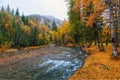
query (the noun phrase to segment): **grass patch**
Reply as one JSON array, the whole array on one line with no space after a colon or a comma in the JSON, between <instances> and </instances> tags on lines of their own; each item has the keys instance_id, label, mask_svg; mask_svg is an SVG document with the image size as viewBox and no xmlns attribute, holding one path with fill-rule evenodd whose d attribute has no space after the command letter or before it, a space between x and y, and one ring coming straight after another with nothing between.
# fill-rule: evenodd
<instances>
[{"instance_id":1,"label":"grass patch","mask_svg":"<svg viewBox=\"0 0 120 80\"><path fill-rule=\"evenodd\" d=\"M105 50L104 52L100 52L98 48L96 47L98 46L92 46L89 48L83 48L83 50L84 50L88 53L92 53L86 60L84 66L80 69L75 72L75 74L70 77L69 80L111 80L115 79L116 80L120 80L120 56L117 60L112 57L112 49L110 44L109 46L105 46ZM119 53L120 52L120 48L118 48Z\"/></svg>"}]
</instances>

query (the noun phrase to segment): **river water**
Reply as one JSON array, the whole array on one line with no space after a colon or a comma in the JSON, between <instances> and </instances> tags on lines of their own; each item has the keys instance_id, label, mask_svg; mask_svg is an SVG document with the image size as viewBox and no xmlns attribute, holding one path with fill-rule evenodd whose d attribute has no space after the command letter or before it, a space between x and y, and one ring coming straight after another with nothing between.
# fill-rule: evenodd
<instances>
[{"instance_id":1,"label":"river water","mask_svg":"<svg viewBox=\"0 0 120 80\"><path fill-rule=\"evenodd\" d=\"M72 52L66 51L68 52L64 51L61 53L57 54L53 54L45 55L41 57L40 56L38 61L37 59L37 63L39 63L33 67L25 66L27 67L26 69L28 70L23 69L23 71L18 69L16 67L11 66L13 67L10 66L10 69L13 69L13 72L10 74L6 74L8 75L0 73L2 78L2 75L6 75L7 77L6 76L5 80L66 80L79 68L83 66L84 62L84 61L88 55L84 53L81 49L77 48L72 48L73 51ZM17 71L15 73L15 68L16 68Z\"/></svg>"}]
</instances>

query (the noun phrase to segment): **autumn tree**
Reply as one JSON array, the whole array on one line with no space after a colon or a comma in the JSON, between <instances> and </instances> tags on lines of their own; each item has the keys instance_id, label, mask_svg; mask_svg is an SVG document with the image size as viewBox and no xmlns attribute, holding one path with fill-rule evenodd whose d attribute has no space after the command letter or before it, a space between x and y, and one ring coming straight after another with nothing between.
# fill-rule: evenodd
<instances>
[{"instance_id":1,"label":"autumn tree","mask_svg":"<svg viewBox=\"0 0 120 80\"><path fill-rule=\"evenodd\" d=\"M74 11L73 9L75 4L75 0L69 0L69 10L68 14L69 16L69 20L71 28L72 32L71 30L71 35L74 40L74 43L79 45L81 36L82 33L81 33L83 25L82 21L81 23L80 12L78 11Z\"/></svg>"},{"instance_id":2,"label":"autumn tree","mask_svg":"<svg viewBox=\"0 0 120 80\"><path fill-rule=\"evenodd\" d=\"M87 26L85 27L93 27L95 31L94 32L98 31L97 32L98 36L97 34L96 37L98 43L98 47L99 47L101 51L104 50L102 43L100 39L101 39L101 36L99 35L101 35L98 27L102 26L98 24L98 19L97 21L98 17L98 15L99 17L104 10L104 5L103 5L101 0L93 0L95 1L91 0L75 0L72 10L73 8L73 11L79 13L78 17L80 18L79 22L83 21L81 22L83 23ZM85 33L85 30L88 30L83 27L82 29ZM80 23L79 24L80 26Z\"/></svg>"},{"instance_id":3,"label":"autumn tree","mask_svg":"<svg viewBox=\"0 0 120 80\"><path fill-rule=\"evenodd\" d=\"M116 27L118 26L115 26L115 21L114 17L115 11L114 10L115 4L114 6L115 2L115 1L108 0L110 1L105 0L106 5L109 7L110 19L110 24L111 32L111 36L112 48L112 52L113 56L117 58L118 57L117 44L116 31Z\"/></svg>"},{"instance_id":4,"label":"autumn tree","mask_svg":"<svg viewBox=\"0 0 120 80\"><path fill-rule=\"evenodd\" d=\"M12 41L13 35L13 31L14 27L12 25L13 16L9 13L5 11L0 11L0 30L1 34L0 32L1 36L1 41L0 39L1 43L1 47L5 47L4 46L8 47L12 47L14 44L13 39Z\"/></svg>"},{"instance_id":5,"label":"autumn tree","mask_svg":"<svg viewBox=\"0 0 120 80\"><path fill-rule=\"evenodd\" d=\"M56 39L57 35L56 36L57 32L57 26L55 20L54 20L52 24L52 33L51 31L52 42L56 44L57 42L57 37Z\"/></svg>"},{"instance_id":6,"label":"autumn tree","mask_svg":"<svg viewBox=\"0 0 120 80\"><path fill-rule=\"evenodd\" d=\"M102 30L102 40L105 44L106 43L107 46L109 42L110 44L110 29L107 25L103 27Z\"/></svg>"},{"instance_id":7,"label":"autumn tree","mask_svg":"<svg viewBox=\"0 0 120 80\"><path fill-rule=\"evenodd\" d=\"M59 36L60 34L60 41L65 44L69 43L73 43L73 40L71 36L72 35L71 30L72 32L70 25L71 24L67 21L64 21L62 25L62 27L61 25L59 32L60 30Z\"/></svg>"},{"instance_id":8,"label":"autumn tree","mask_svg":"<svg viewBox=\"0 0 120 80\"><path fill-rule=\"evenodd\" d=\"M115 7L114 10L114 16L115 24L114 22L115 26L115 30L116 36L116 43L118 48L120 45L119 46L120 42L120 0L115 0L117 1L114 1L115 6L113 7Z\"/></svg>"},{"instance_id":9,"label":"autumn tree","mask_svg":"<svg viewBox=\"0 0 120 80\"><path fill-rule=\"evenodd\" d=\"M18 7L16 11L15 14L13 9L13 13L11 10L9 6L5 9L4 7L1 8L0 13L0 47L8 47L6 48L15 47L19 47L17 48L23 47L37 45L41 45L48 44L49 38L48 30L45 26L41 25L39 21L37 19L33 20L28 18L29 17L22 15L21 17L20 15Z\"/></svg>"}]
</instances>

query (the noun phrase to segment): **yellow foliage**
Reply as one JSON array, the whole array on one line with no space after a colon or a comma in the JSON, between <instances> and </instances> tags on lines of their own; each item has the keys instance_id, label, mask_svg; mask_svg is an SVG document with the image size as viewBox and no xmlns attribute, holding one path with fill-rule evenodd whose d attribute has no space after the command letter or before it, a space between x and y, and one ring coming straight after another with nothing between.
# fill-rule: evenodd
<instances>
[{"instance_id":1,"label":"yellow foliage","mask_svg":"<svg viewBox=\"0 0 120 80\"><path fill-rule=\"evenodd\" d=\"M41 33L40 35L39 33L38 38L38 39L42 39L43 38Z\"/></svg>"},{"instance_id":2,"label":"yellow foliage","mask_svg":"<svg viewBox=\"0 0 120 80\"><path fill-rule=\"evenodd\" d=\"M38 38L41 39L45 39L49 41L50 36L48 34L49 31L48 27L43 25L40 25L38 26L39 32Z\"/></svg>"},{"instance_id":3,"label":"yellow foliage","mask_svg":"<svg viewBox=\"0 0 120 80\"><path fill-rule=\"evenodd\" d=\"M64 36L64 41L66 42L70 40L72 40L70 36L69 35L70 31L71 33L71 28L69 23L66 21L64 21L62 25L62 26L57 27L57 31L52 31L50 32L52 36L53 41L62 42Z\"/></svg>"},{"instance_id":4,"label":"yellow foliage","mask_svg":"<svg viewBox=\"0 0 120 80\"><path fill-rule=\"evenodd\" d=\"M29 24L30 26L34 26L35 25L33 21L31 20L29 20Z\"/></svg>"},{"instance_id":5,"label":"yellow foliage","mask_svg":"<svg viewBox=\"0 0 120 80\"><path fill-rule=\"evenodd\" d=\"M8 19L6 23L5 24L5 29L9 30L9 32L12 28L12 22Z\"/></svg>"},{"instance_id":6,"label":"yellow foliage","mask_svg":"<svg viewBox=\"0 0 120 80\"><path fill-rule=\"evenodd\" d=\"M39 28L40 33L42 33L42 34L48 31L48 27L43 25L39 25L38 30Z\"/></svg>"},{"instance_id":7,"label":"yellow foliage","mask_svg":"<svg viewBox=\"0 0 120 80\"><path fill-rule=\"evenodd\" d=\"M110 30L108 26L104 26L102 30L102 33L106 34L110 34Z\"/></svg>"},{"instance_id":8,"label":"yellow foliage","mask_svg":"<svg viewBox=\"0 0 120 80\"><path fill-rule=\"evenodd\" d=\"M31 30L29 26L22 26L22 30L26 33L28 34L32 31Z\"/></svg>"},{"instance_id":9,"label":"yellow foliage","mask_svg":"<svg viewBox=\"0 0 120 80\"><path fill-rule=\"evenodd\" d=\"M52 30L51 35L52 33L52 38L54 41L56 37L54 36L56 35L54 30L53 32Z\"/></svg>"},{"instance_id":10,"label":"yellow foliage","mask_svg":"<svg viewBox=\"0 0 120 80\"><path fill-rule=\"evenodd\" d=\"M107 39L110 40L110 36L111 32L110 28L108 26L104 26L102 30L102 38L103 36L102 40L104 43Z\"/></svg>"},{"instance_id":11,"label":"yellow foliage","mask_svg":"<svg viewBox=\"0 0 120 80\"><path fill-rule=\"evenodd\" d=\"M70 24L68 22L64 21L61 27L61 32L62 34L66 34L70 32L71 30Z\"/></svg>"}]
</instances>

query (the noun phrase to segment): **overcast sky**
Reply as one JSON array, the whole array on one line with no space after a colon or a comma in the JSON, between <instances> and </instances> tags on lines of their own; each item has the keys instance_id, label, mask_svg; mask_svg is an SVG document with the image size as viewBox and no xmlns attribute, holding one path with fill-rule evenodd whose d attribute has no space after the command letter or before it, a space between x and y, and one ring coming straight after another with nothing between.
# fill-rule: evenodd
<instances>
[{"instance_id":1,"label":"overcast sky","mask_svg":"<svg viewBox=\"0 0 120 80\"><path fill-rule=\"evenodd\" d=\"M0 5L4 6L5 8L9 3L10 8L16 9L18 7L21 14L24 13L24 15L36 14L45 15L52 15L62 20L64 20L64 18L67 19L67 8L65 0L0 0Z\"/></svg>"}]
</instances>

